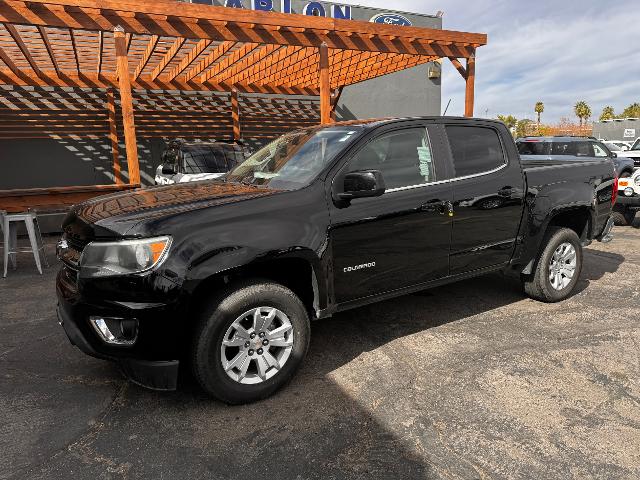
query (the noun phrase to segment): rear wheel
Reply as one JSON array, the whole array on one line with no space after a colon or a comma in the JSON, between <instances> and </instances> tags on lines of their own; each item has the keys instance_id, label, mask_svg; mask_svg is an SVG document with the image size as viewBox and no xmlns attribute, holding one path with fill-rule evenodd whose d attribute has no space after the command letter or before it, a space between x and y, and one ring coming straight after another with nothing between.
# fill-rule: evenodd
<instances>
[{"instance_id":1,"label":"rear wheel","mask_svg":"<svg viewBox=\"0 0 640 480\"><path fill-rule=\"evenodd\" d=\"M544 246L537 260L534 273L523 281L525 292L532 298L545 302L557 302L565 299L571 294L577 283L581 272L583 252L579 238L573 230L562 228L552 228L545 237Z\"/></svg>"},{"instance_id":2,"label":"rear wheel","mask_svg":"<svg viewBox=\"0 0 640 480\"><path fill-rule=\"evenodd\" d=\"M620 205L615 205L612 214L614 221L615 225L620 226L627 226L632 224L635 218L636 212L624 206Z\"/></svg>"},{"instance_id":3,"label":"rear wheel","mask_svg":"<svg viewBox=\"0 0 640 480\"><path fill-rule=\"evenodd\" d=\"M308 314L303 304L293 292L281 285L265 281L240 285L228 291L220 301L214 302L203 312L194 340L192 355L194 375L204 390L211 395L227 403L234 404L247 403L268 397L289 381L301 364L308 349L310 328Z\"/></svg>"}]
</instances>

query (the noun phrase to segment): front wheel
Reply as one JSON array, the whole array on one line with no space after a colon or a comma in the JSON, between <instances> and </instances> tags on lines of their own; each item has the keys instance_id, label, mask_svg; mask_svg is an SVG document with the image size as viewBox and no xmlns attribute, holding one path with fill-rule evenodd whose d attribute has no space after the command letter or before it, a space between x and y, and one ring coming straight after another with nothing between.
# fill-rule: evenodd
<instances>
[{"instance_id":1,"label":"front wheel","mask_svg":"<svg viewBox=\"0 0 640 480\"><path fill-rule=\"evenodd\" d=\"M535 272L523 281L525 292L532 298L545 302L556 302L566 299L574 289L578 281L581 272L583 256L582 246L576 233L572 230L564 228L553 228L546 234L544 246L537 260Z\"/></svg>"},{"instance_id":2,"label":"front wheel","mask_svg":"<svg viewBox=\"0 0 640 480\"><path fill-rule=\"evenodd\" d=\"M303 304L293 292L281 285L265 281L239 285L222 296L221 300L213 302L202 314L194 339L192 355L194 375L204 390L211 395L229 404L243 404L266 398L287 383L298 369L307 353L310 334L309 317Z\"/></svg>"}]
</instances>

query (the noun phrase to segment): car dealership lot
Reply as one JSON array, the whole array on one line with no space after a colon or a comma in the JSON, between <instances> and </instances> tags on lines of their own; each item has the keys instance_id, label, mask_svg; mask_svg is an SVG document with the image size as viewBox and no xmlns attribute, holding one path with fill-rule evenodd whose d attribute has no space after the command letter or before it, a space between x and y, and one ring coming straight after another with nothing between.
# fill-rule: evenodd
<instances>
[{"instance_id":1,"label":"car dealership lot","mask_svg":"<svg viewBox=\"0 0 640 480\"><path fill-rule=\"evenodd\" d=\"M436 289L347 312L313 325L310 353L300 373L287 388L266 401L241 407L229 407L205 397L192 381L186 381L175 394L146 391L124 381L114 365L87 357L71 346L55 319L54 267L38 277L28 255L19 256L20 269L0 281L0 448L2 460L1 478L251 478L453 478L639 478L640 472L640 285L640 216L633 227L617 228L613 244L595 244L586 250L584 268L577 295L560 304L546 305L526 298L513 281L494 275Z\"/></svg>"}]
</instances>

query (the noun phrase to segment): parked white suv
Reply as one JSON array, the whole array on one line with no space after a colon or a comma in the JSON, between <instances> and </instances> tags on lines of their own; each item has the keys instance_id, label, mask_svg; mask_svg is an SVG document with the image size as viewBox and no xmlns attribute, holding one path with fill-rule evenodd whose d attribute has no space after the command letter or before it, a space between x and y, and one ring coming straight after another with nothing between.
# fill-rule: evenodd
<instances>
[{"instance_id":1,"label":"parked white suv","mask_svg":"<svg viewBox=\"0 0 640 480\"><path fill-rule=\"evenodd\" d=\"M625 178L620 178L618 184L618 198L613 210L614 220L617 225L629 225L633 223L637 211L640 210L640 169L637 169L631 177Z\"/></svg>"}]
</instances>

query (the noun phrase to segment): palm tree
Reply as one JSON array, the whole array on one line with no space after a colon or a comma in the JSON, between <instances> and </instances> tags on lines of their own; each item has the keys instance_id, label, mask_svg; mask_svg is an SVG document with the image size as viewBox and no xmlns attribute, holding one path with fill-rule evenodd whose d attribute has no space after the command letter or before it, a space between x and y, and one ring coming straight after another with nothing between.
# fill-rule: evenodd
<instances>
[{"instance_id":1,"label":"palm tree","mask_svg":"<svg viewBox=\"0 0 640 480\"><path fill-rule=\"evenodd\" d=\"M601 121L614 119L615 117L615 112L613 107L611 106L605 106L603 109L599 119Z\"/></svg>"},{"instance_id":2,"label":"palm tree","mask_svg":"<svg viewBox=\"0 0 640 480\"><path fill-rule=\"evenodd\" d=\"M515 127L517 123L517 119L512 115L499 115L498 114L497 119L503 122L510 129Z\"/></svg>"},{"instance_id":3,"label":"palm tree","mask_svg":"<svg viewBox=\"0 0 640 480\"><path fill-rule=\"evenodd\" d=\"M540 131L541 115L544 111L544 103L540 101L538 101L535 105L534 109L537 115L537 125L538 135Z\"/></svg>"},{"instance_id":4,"label":"palm tree","mask_svg":"<svg viewBox=\"0 0 640 480\"><path fill-rule=\"evenodd\" d=\"M578 101L574 107L574 111L580 122L580 128L582 128L583 124L586 124L587 119L591 117L592 113L590 106L584 101Z\"/></svg>"}]
</instances>

